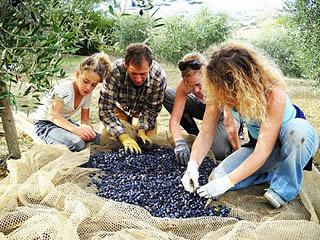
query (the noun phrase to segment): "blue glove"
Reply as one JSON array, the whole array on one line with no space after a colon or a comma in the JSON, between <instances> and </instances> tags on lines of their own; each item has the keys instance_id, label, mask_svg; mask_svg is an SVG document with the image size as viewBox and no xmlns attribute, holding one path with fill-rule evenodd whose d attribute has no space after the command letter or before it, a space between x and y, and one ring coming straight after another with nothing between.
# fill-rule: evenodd
<instances>
[{"instance_id":1,"label":"blue glove","mask_svg":"<svg viewBox=\"0 0 320 240\"><path fill-rule=\"evenodd\" d=\"M189 160L190 156L190 150L185 140L184 139L180 139L175 142L175 147L174 151L177 162L181 165L186 166Z\"/></svg>"}]
</instances>

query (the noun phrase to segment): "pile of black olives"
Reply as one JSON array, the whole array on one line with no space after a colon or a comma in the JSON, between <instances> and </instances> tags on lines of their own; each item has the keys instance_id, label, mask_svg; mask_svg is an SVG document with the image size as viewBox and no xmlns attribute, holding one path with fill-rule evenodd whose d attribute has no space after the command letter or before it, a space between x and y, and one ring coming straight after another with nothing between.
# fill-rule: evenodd
<instances>
[{"instance_id":1,"label":"pile of black olives","mask_svg":"<svg viewBox=\"0 0 320 240\"><path fill-rule=\"evenodd\" d=\"M188 193L182 186L181 179L187 167L178 165L175 159L174 153L172 149L161 147L153 147L152 149L137 155L127 154L121 149L110 152L91 155L89 161L83 166L90 168L98 168L102 170L100 175L91 174L92 180L91 184L95 185L98 190L97 195L103 197L140 206L146 209L155 217L186 218L205 216L227 216L231 209L220 205L216 207L205 207L207 199L201 198L195 193ZM199 169L200 176L199 181L199 185L204 185L207 181L209 175L214 167L214 163L209 159L205 159Z\"/></svg>"}]
</instances>

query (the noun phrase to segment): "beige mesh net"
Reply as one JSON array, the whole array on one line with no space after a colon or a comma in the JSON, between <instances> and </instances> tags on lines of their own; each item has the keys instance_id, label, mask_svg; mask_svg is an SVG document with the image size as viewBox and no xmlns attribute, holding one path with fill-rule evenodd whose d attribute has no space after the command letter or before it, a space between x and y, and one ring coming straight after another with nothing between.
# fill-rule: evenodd
<instances>
[{"instance_id":1,"label":"beige mesh net","mask_svg":"<svg viewBox=\"0 0 320 240\"><path fill-rule=\"evenodd\" d=\"M96 169L84 169L78 167L89 159L90 148L77 153L71 152L63 146L49 145L37 145L22 155L21 160L8 160L8 167L10 174L0 182L0 239L66 239L70 240L79 239L225 239L320 239L320 228L319 224L320 208L320 184L319 171L314 167L312 172L306 172L303 190L300 197L279 209L272 209L263 195L265 186L257 186L238 191L229 192L212 204L224 204L233 209L229 217L207 217L184 219L176 219L152 217L146 210L138 206L114 201L96 196L93 189L87 186L89 175ZM162 145L170 146L170 141L166 133L160 133L154 141ZM91 149L95 151L106 150L107 146Z\"/></svg>"}]
</instances>

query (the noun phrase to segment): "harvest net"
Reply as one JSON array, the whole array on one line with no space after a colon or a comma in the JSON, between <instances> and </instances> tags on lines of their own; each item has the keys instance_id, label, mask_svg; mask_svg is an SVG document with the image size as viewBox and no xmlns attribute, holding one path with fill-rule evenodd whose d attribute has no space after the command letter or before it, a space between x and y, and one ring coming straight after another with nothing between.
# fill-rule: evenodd
<instances>
[{"instance_id":1,"label":"harvest net","mask_svg":"<svg viewBox=\"0 0 320 240\"><path fill-rule=\"evenodd\" d=\"M314 167L312 172L305 172L305 179L303 189L299 197L295 200L277 210L271 208L267 201L263 196L265 185L257 186L238 191L228 192L216 202L211 203L211 205L223 204L232 209L227 217L208 216L193 218L168 218L154 217L142 207L97 196L95 188L89 184L91 180L92 173L96 173L97 169L79 167L88 161L90 154L105 151L118 147L116 140L113 144L94 148L90 147L80 152L71 152L64 147L56 145L36 145L22 156L20 160L8 160L9 175L0 182L0 240L5 239L116 239L277 239L320 239L320 228L319 224L320 204L319 171ZM166 132L156 137L153 141L162 146L171 146L170 138Z\"/></svg>"}]
</instances>

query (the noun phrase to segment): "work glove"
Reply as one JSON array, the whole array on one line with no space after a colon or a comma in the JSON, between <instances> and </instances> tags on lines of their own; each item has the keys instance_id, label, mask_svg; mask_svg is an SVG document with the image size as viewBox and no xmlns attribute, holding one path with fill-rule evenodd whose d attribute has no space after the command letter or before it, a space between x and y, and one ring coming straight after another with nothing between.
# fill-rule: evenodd
<instances>
[{"instance_id":1,"label":"work glove","mask_svg":"<svg viewBox=\"0 0 320 240\"><path fill-rule=\"evenodd\" d=\"M215 179L200 187L197 191L197 193L201 196L199 197L211 198L215 199L219 197L219 196L223 194L235 185L232 183L230 178L228 174L227 174L222 177Z\"/></svg>"},{"instance_id":2,"label":"work glove","mask_svg":"<svg viewBox=\"0 0 320 240\"><path fill-rule=\"evenodd\" d=\"M199 174L198 170L199 166L197 162L193 160L191 160L188 162L187 169L181 180L182 183L186 191L190 192L194 192L198 189L199 185L198 181L199 175Z\"/></svg>"},{"instance_id":3,"label":"work glove","mask_svg":"<svg viewBox=\"0 0 320 240\"><path fill-rule=\"evenodd\" d=\"M174 148L175 157L177 161L180 165L186 166L188 162L190 155L190 150L185 140L184 139L180 139L175 142L175 150Z\"/></svg>"},{"instance_id":4,"label":"work glove","mask_svg":"<svg viewBox=\"0 0 320 240\"><path fill-rule=\"evenodd\" d=\"M152 146L152 142L150 138L146 136L145 131L144 129L140 129L138 130L137 139L138 145L144 150L150 150Z\"/></svg>"},{"instance_id":5,"label":"work glove","mask_svg":"<svg viewBox=\"0 0 320 240\"><path fill-rule=\"evenodd\" d=\"M137 154L141 153L141 150L136 141L129 136L128 134L124 133L119 136L120 143L121 142L123 144L125 152L129 151L128 150L132 153L137 153Z\"/></svg>"}]
</instances>

